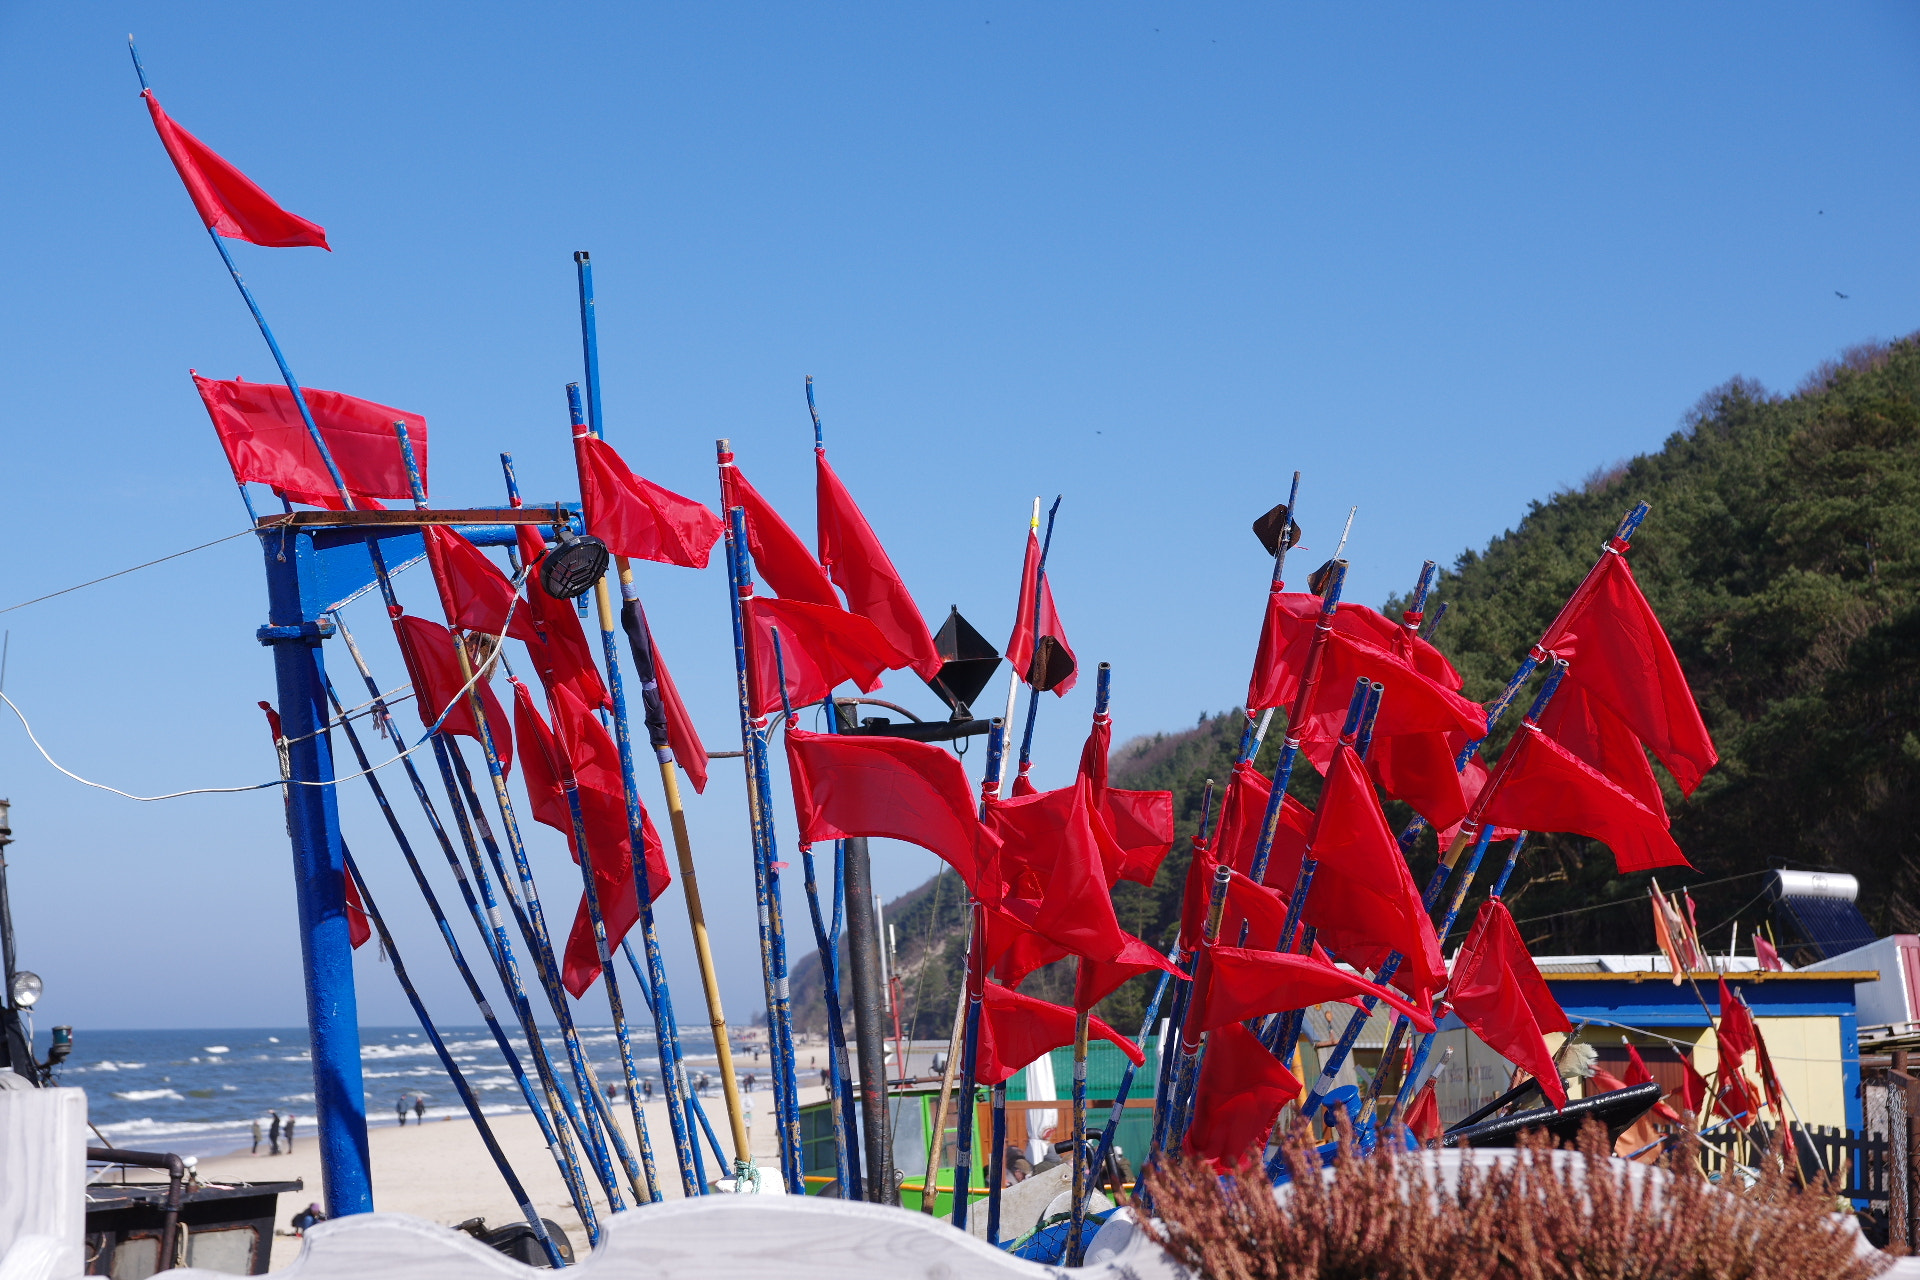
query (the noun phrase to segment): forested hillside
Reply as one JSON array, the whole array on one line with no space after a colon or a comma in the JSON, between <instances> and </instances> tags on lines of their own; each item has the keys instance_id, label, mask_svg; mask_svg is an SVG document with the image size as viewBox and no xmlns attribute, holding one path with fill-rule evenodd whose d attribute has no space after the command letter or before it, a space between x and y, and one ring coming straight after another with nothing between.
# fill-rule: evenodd
<instances>
[{"instance_id":1,"label":"forested hillside","mask_svg":"<svg viewBox=\"0 0 1920 1280\"><path fill-rule=\"evenodd\" d=\"M1721 950L1737 919L1743 940L1766 915L1765 872L1772 867L1843 870L1861 878L1860 907L1880 931L1920 931L1920 436L1920 337L1860 347L1815 372L1790 396L1738 379L1706 394L1661 450L1597 472L1580 488L1533 503L1515 528L1443 571L1430 609L1449 608L1433 639L1465 676L1468 697L1493 697L1584 574L1622 514L1640 500L1653 506L1628 555L1691 680L1722 761L1685 801L1662 772L1675 836L1697 870L1662 875L1663 887L1693 884L1704 940ZM1616 876L1606 849L1582 838L1554 835L1532 839L1507 898L1535 952L1648 951L1653 944L1643 875ZM1160 945L1169 940L1206 778L1225 779L1242 721L1236 709L1183 732L1132 741L1115 753L1114 784L1174 790L1180 839L1152 889L1123 883L1114 896L1123 926ZM951 1023L963 944L961 888L950 874L905 896L888 911L899 932L906 1012L920 1037L944 1036ZM796 973L796 1000L808 1023L820 1025L818 965L809 957ZM1117 993L1099 1012L1136 1031L1143 996L1138 983ZM1063 999L1072 984L1064 965L1033 976L1024 990ZM1415 878L1424 881L1435 857L1430 833L1416 852ZM1245 671L1220 672L1222 700L1243 691ZM1311 804L1318 778L1299 769L1294 791ZM1511 730L1512 717L1487 750L1490 759Z\"/></svg>"}]
</instances>

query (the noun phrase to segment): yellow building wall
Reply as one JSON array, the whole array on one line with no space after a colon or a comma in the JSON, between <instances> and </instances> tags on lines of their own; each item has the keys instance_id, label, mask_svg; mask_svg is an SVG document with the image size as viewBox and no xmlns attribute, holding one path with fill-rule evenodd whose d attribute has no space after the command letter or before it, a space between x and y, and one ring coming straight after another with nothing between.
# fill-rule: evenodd
<instances>
[{"instance_id":1,"label":"yellow building wall","mask_svg":"<svg viewBox=\"0 0 1920 1280\"><path fill-rule=\"evenodd\" d=\"M1833 1017L1756 1017L1756 1022L1789 1103L1801 1123L1846 1128L1846 1101L1841 1055L1840 1019ZM1719 1063L1714 1037L1699 1033L1694 1057L1695 1069L1710 1077ZM1757 1097L1764 1097L1757 1068L1757 1053L1747 1064L1746 1076Z\"/></svg>"}]
</instances>

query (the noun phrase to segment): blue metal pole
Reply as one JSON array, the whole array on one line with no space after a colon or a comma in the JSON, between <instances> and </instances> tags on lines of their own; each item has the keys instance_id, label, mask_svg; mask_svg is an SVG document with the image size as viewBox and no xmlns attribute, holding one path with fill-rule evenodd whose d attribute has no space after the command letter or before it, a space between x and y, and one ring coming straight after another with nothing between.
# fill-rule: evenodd
<instances>
[{"instance_id":1,"label":"blue metal pole","mask_svg":"<svg viewBox=\"0 0 1920 1280\"><path fill-rule=\"evenodd\" d=\"M332 628L315 605L310 613L307 587L320 573L311 534L294 534L284 559L263 546L269 592L269 624L258 632L259 640L273 649L278 705L288 746L287 818L293 859L313 1071L318 1138L329 1217L373 1211L352 953L344 896L345 872L336 800L321 642Z\"/></svg>"}]
</instances>

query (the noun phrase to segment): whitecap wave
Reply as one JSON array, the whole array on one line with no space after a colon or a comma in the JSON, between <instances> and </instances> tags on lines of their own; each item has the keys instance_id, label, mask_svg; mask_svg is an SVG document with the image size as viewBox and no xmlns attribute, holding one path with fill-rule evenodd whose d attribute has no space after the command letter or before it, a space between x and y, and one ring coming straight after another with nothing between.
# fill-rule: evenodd
<instances>
[{"instance_id":1,"label":"whitecap wave","mask_svg":"<svg viewBox=\"0 0 1920 1280\"><path fill-rule=\"evenodd\" d=\"M163 1099L178 1101L184 1101L183 1095L171 1088L159 1088L161 1089L121 1091L112 1092L111 1096L122 1100L134 1102Z\"/></svg>"}]
</instances>

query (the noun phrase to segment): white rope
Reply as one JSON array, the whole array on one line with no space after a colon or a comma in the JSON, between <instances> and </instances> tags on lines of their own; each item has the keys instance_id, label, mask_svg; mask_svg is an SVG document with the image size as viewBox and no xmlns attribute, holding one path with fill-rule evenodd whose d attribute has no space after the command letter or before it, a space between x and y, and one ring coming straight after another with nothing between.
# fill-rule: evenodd
<instances>
[{"instance_id":1,"label":"white rope","mask_svg":"<svg viewBox=\"0 0 1920 1280\"><path fill-rule=\"evenodd\" d=\"M490 673L502 656L505 638L520 600L518 589L525 576L524 568L514 581L515 595L500 633L493 638L492 652L487 661L474 671L416 743L377 765L324 782L295 779L277 779L268 782L239 786L194 788L151 796L141 796L86 778L59 764L40 742L23 711L0 689L0 698L19 720L30 741L45 761L62 774L86 786L139 802L153 802L196 795L242 793L288 785L333 786L374 773L406 758L429 743L456 706L466 697L475 684Z\"/></svg>"}]
</instances>

